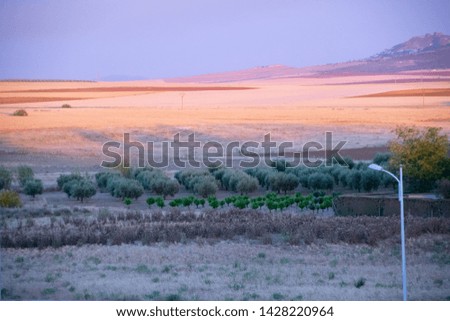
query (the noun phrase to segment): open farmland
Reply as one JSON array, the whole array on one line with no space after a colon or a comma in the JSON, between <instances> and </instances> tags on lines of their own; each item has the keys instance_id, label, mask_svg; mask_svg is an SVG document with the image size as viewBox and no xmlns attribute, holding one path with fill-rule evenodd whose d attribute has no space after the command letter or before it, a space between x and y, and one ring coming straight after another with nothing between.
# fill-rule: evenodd
<instances>
[{"instance_id":1,"label":"open farmland","mask_svg":"<svg viewBox=\"0 0 450 321\"><path fill-rule=\"evenodd\" d=\"M155 194L153 190L146 189L141 197L125 206L126 196L108 194L98 186L96 195L81 202L59 190L57 179L63 174L78 172L92 179L101 169L102 145L109 140L121 141L123 133L130 133L133 140L158 142L171 140L177 132L184 137L193 132L202 143L214 140L222 143L253 140L261 142L265 134L270 133L277 142L292 141L297 148L309 141L324 143L326 130L333 132L333 141L347 140L345 155L361 160L370 160L378 152L384 152L396 126L443 127L443 133L450 133L448 77L429 76L419 83L415 74L402 73L393 75L271 79L209 84L180 82L142 81L116 83L100 82L0 82L0 165L14 171L18 165L29 165L43 184L43 194L34 198L24 194L17 181L12 181L12 189L19 191L23 207L18 209L0 209L2 236L2 298L16 300L355 300L397 300L401 298L399 221L391 217L335 217L331 205L308 204L287 203L296 193L305 198L313 191L303 186L287 191L274 206L254 203L272 187L259 185L252 191L245 209L238 210L229 205L187 205L169 209L169 204L198 192L187 183L174 195L169 195L161 211L147 202ZM408 272L411 300L444 300L449 298L449 218L421 218L407 217ZM221 186L217 192L217 203L240 192ZM163 176L171 181L178 168L172 166L163 170ZM17 109L25 109L29 116L11 116ZM386 193L393 193L392 182L379 189ZM339 185L335 191L348 191L350 187Z\"/></svg>"},{"instance_id":2,"label":"open farmland","mask_svg":"<svg viewBox=\"0 0 450 321\"><path fill-rule=\"evenodd\" d=\"M449 96L447 79L433 76L427 82L400 82L417 76L407 74L391 76L355 76L328 78L303 78L247 81L221 84L177 84L160 81L142 81L118 83L76 82L0 82L0 152L13 153L20 152L23 162L35 162L37 166L44 164L47 157L65 158L69 162L76 155L81 167L97 166L101 160L101 145L109 140L120 141L124 132L130 132L132 138L143 142L150 141L158 142L171 139L175 133L196 133L197 138L204 142L212 139L220 142L253 140L261 142L265 133L270 133L276 141L292 141L296 147L312 140L324 143L324 131L332 131L334 140L347 140L346 148L383 147L393 137L392 130L398 125L409 125L442 127L444 133L449 133ZM15 117L9 116L20 107L28 112L28 117ZM72 108L60 108L65 103L69 103ZM423 90L428 94L422 97Z\"/></svg>"}]
</instances>

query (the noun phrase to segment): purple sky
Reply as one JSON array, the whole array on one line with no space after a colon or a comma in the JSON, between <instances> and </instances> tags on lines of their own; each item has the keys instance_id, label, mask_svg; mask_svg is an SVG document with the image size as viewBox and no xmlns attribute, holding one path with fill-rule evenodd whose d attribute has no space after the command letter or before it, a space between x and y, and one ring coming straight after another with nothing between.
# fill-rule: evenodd
<instances>
[{"instance_id":1,"label":"purple sky","mask_svg":"<svg viewBox=\"0 0 450 321\"><path fill-rule=\"evenodd\" d=\"M113 75L137 76L147 78L175 77L234 70L272 64L283 64L296 67L345 61L367 57L415 36L437 31L450 35L450 0L228 0L130 0L126 1L70 0L0 0L0 79L15 78L54 79L103 79Z\"/></svg>"}]
</instances>

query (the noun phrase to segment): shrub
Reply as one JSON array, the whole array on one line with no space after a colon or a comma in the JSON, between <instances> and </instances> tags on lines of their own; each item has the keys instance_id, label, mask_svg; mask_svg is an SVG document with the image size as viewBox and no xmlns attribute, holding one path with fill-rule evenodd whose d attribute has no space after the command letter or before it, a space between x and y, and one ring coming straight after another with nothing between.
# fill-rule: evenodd
<instances>
[{"instance_id":1,"label":"shrub","mask_svg":"<svg viewBox=\"0 0 450 321\"><path fill-rule=\"evenodd\" d=\"M147 197L146 204L147 202L148 206L153 206L151 205L155 204L156 200L154 199L156 198L150 197L148 199Z\"/></svg>"},{"instance_id":2,"label":"shrub","mask_svg":"<svg viewBox=\"0 0 450 321\"><path fill-rule=\"evenodd\" d=\"M19 207L22 205L18 193L13 191L7 190L4 190L0 191L0 207L4 207L9 208Z\"/></svg>"},{"instance_id":3,"label":"shrub","mask_svg":"<svg viewBox=\"0 0 450 321\"><path fill-rule=\"evenodd\" d=\"M35 195L42 194L43 190L43 185L41 180L37 179L28 179L24 185L24 193L33 197L34 199Z\"/></svg>"},{"instance_id":4,"label":"shrub","mask_svg":"<svg viewBox=\"0 0 450 321\"><path fill-rule=\"evenodd\" d=\"M17 110L11 115L16 116L28 116L28 113L25 111L27 110L21 109Z\"/></svg>"},{"instance_id":5,"label":"shrub","mask_svg":"<svg viewBox=\"0 0 450 321\"><path fill-rule=\"evenodd\" d=\"M129 198L125 198L124 200L124 204L127 206L131 205L132 204L132 200Z\"/></svg>"},{"instance_id":6,"label":"shrub","mask_svg":"<svg viewBox=\"0 0 450 321\"><path fill-rule=\"evenodd\" d=\"M60 107L63 108L71 108L71 105L67 104L64 104Z\"/></svg>"},{"instance_id":7,"label":"shrub","mask_svg":"<svg viewBox=\"0 0 450 321\"><path fill-rule=\"evenodd\" d=\"M0 166L0 190L3 189L7 189L10 187L12 179L12 176L9 170L2 166Z\"/></svg>"},{"instance_id":8,"label":"shrub","mask_svg":"<svg viewBox=\"0 0 450 321\"><path fill-rule=\"evenodd\" d=\"M158 207L163 208L165 206L165 202L163 198L161 197L159 197L155 199L155 202Z\"/></svg>"},{"instance_id":9,"label":"shrub","mask_svg":"<svg viewBox=\"0 0 450 321\"><path fill-rule=\"evenodd\" d=\"M23 187L27 181L34 178L34 174L32 168L28 166L19 166L17 169L17 173L18 177L17 178L19 182L19 184Z\"/></svg>"}]
</instances>

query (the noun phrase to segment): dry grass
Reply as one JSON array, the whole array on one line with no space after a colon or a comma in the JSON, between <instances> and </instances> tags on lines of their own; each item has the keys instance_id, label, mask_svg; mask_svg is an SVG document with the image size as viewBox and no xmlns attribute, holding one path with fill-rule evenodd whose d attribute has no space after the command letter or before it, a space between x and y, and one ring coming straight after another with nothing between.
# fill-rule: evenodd
<instances>
[{"instance_id":1,"label":"dry grass","mask_svg":"<svg viewBox=\"0 0 450 321\"><path fill-rule=\"evenodd\" d=\"M242 237L268 244L284 243L293 245L333 243L364 244L375 245L385 240L399 238L399 219L392 217L319 217L311 215L294 215L286 213L269 213L257 210L243 210L228 208L220 210L184 211L175 208L163 212L158 210L142 211L115 211L101 210L90 215L83 213L72 214L71 209L64 212L39 209L22 214L24 210L4 210L1 226L1 246L7 248L38 248L93 244L114 245L138 243L148 245L161 242L176 243L185 243L192 240L229 240ZM407 233L409 237L417 237L426 233L441 234L450 234L450 218L429 218L407 217Z\"/></svg>"},{"instance_id":2,"label":"dry grass","mask_svg":"<svg viewBox=\"0 0 450 321\"><path fill-rule=\"evenodd\" d=\"M217 300L400 300L402 292L399 245L388 242L377 246L336 244L302 246L266 245L243 241L224 241L211 244L200 242L185 244L158 244L150 246L137 245L64 247L56 249L2 249L2 298L12 300ZM407 244L409 300L449 300L450 283L449 272L449 237L436 235L410 239ZM360 286L359 280L365 280L364 285Z\"/></svg>"}]
</instances>

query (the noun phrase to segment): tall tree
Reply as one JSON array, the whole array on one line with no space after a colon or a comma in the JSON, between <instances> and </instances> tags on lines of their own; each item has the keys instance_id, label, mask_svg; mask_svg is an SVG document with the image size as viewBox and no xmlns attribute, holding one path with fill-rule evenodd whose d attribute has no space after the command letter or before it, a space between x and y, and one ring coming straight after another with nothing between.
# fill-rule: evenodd
<instances>
[{"instance_id":1,"label":"tall tree","mask_svg":"<svg viewBox=\"0 0 450 321\"><path fill-rule=\"evenodd\" d=\"M398 169L400 164L402 164L405 177L408 181L410 190L422 192L428 191L433 188L435 182L444 175L445 165L448 161L448 135L440 133L442 128L431 127L423 129L419 129L415 127L397 127L395 131L397 136L390 144L390 149L392 156L389 162L394 169Z\"/></svg>"}]
</instances>

